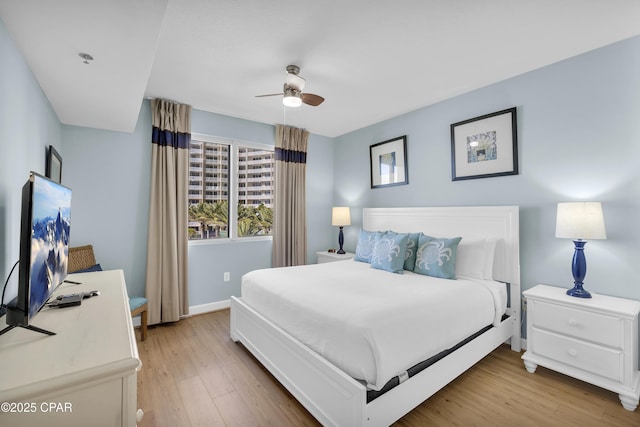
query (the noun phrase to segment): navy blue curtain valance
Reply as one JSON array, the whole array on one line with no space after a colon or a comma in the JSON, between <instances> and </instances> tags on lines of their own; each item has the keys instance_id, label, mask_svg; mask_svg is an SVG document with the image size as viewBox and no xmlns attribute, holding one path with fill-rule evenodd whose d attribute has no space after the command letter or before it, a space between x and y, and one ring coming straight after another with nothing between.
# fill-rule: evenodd
<instances>
[{"instance_id":1,"label":"navy blue curtain valance","mask_svg":"<svg viewBox=\"0 0 640 427\"><path fill-rule=\"evenodd\" d=\"M175 149L188 149L190 144L191 135L188 133L171 132L173 131L159 129L159 128L154 126L152 132L152 143L160 146L171 147Z\"/></svg>"},{"instance_id":2,"label":"navy blue curtain valance","mask_svg":"<svg viewBox=\"0 0 640 427\"><path fill-rule=\"evenodd\" d=\"M279 161L283 161L289 163L306 163L306 159L307 153L301 151L289 150L282 148L275 148L275 160Z\"/></svg>"}]
</instances>

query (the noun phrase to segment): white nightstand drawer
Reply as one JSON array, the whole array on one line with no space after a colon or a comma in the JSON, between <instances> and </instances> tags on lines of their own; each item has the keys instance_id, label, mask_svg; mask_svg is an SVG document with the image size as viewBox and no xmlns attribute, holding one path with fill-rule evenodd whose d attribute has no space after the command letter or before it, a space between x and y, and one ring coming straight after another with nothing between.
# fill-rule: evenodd
<instances>
[{"instance_id":1,"label":"white nightstand drawer","mask_svg":"<svg viewBox=\"0 0 640 427\"><path fill-rule=\"evenodd\" d=\"M623 374L623 352L620 350L600 346L542 330L532 327L534 348L532 349L534 354L539 354L562 363L620 382L624 381Z\"/></svg>"},{"instance_id":2,"label":"white nightstand drawer","mask_svg":"<svg viewBox=\"0 0 640 427\"><path fill-rule=\"evenodd\" d=\"M624 323L622 319L618 317L613 317L584 310L570 308L538 301L533 301L535 313L532 326L587 340L595 343L617 348L622 348L623 343Z\"/></svg>"}]
</instances>

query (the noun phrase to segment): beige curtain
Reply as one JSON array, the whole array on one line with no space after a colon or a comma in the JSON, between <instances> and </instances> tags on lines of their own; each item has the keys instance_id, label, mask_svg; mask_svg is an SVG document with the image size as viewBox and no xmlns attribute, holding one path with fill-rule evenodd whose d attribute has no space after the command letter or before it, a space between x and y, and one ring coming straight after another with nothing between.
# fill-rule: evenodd
<instances>
[{"instance_id":1,"label":"beige curtain","mask_svg":"<svg viewBox=\"0 0 640 427\"><path fill-rule=\"evenodd\" d=\"M188 177L191 107L162 100L151 100L153 133L152 138L151 188L149 217L146 280L146 296L148 300L149 312L148 324L153 324L178 321L181 315L188 314L187 262L188 186Z\"/></svg>"},{"instance_id":2,"label":"beige curtain","mask_svg":"<svg viewBox=\"0 0 640 427\"><path fill-rule=\"evenodd\" d=\"M275 201L273 233L273 258L272 262L274 267L301 265L306 263L306 165L307 145L309 133L303 129L281 125L276 125L275 158Z\"/></svg>"}]
</instances>

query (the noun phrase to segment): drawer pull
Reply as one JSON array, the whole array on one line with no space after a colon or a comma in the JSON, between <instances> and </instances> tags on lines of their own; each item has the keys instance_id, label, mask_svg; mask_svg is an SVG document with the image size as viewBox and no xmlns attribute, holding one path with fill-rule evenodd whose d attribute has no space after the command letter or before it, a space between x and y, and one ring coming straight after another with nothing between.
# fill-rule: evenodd
<instances>
[{"instance_id":1,"label":"drawer pull","mask_svg":"<svg viewBox=\"0 0 640 427\"><path fill-rule=\"evenodd\" d=\"M573 357L576 357L578 353L575 349L572 348L568 350L568 354Z\"/></svg>"},{"instance_id":2,"label":"drawer pull","mask_svg":"<svg viewBox=\"0 0 640 427\"><path fill-rule=\"evenodd\" d=\"M578 323L575 319L571 318L570 318L567 323L571 326L577 326L578 324Z\"/></svg>"}]
</instances>

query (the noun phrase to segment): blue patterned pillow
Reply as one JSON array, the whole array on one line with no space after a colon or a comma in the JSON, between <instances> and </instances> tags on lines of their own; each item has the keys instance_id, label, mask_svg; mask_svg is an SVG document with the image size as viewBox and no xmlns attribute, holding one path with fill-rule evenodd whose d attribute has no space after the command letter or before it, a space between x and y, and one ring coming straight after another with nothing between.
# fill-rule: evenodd
<instances>
[{"instance_id":1,"label":"blue patterned pillow","mask_svg":"<svg viewBox=\"0 0 640 427\"><path fill-rule=\"evenodd\" d=\"M419 239L422 233L411 233L408 240L407 244L405 257L404 264L404 269L406 270L413 271L415 267L416 257L419 241Z\"/></svg>"},{"instance_id":2,"label":"blue patterned pillow","mask_svg":"<svg viewBox=\"0 0 640 427\"><path fill-rule=\"evenodd\" d=\"M374 246L370 261L371 267L388 271L390 272L402 274L404 270L403 268L404 264L407 244L409 238L409 234L400 234L393 232L387 232L377 237Z\"/></svg>"},{"instance_id":3,"label":"blue patterned pillow","mask_svg":"<svg viewBox=\"0 0 640 427\"><path fill-rule=\"evenodd\" d=\"M448 279L455 279L455 264L457 247L462 237L458 237L449 239L445 238L436 238L426 235L422 235L419 240L419 246L417 251L416 262L414 272L421 274Z\"/></svg>"},{"instance_id":4,"label":"blue patterned pillow","mask_svg":"<svg viewBox=\"0 0 640 427\"><path fill-rule=\"evenodd\" d=\"M358 240L354 257L354 260L363 262L370 263L371 256L377 236L383 233L375 231L377 232L366 231L361 229L360 231Z\"/></svg>"}]
</instances>

